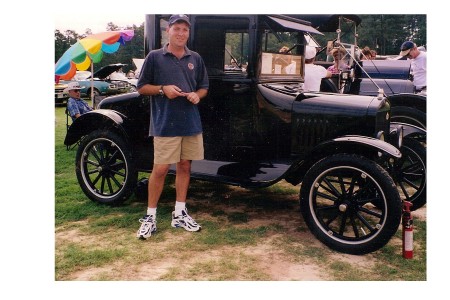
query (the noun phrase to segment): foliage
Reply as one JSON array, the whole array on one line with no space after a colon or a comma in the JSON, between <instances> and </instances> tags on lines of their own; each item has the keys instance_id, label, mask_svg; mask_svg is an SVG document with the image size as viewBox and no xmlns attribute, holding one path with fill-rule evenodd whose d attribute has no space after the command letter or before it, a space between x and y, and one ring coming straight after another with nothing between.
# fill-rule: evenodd
<instances>
[{"instance_id":1,"label":"foliage","mask_svg":"<svg viewBox=\"0 0 450 300\"><path fill-rule=\"evenodd\" d=\"M361 18L361 22L357 29L357 43L360 48L368 47L376 51L380 55L397 55L400 51L400 47L403 42L407 40L411 40L419 46L427 46L426 15L357 15ZM355 41L354 28L351 23L344 23L340 25L342 26L341 41L345 43L349 43L353 44ZM337 36L336 32L327 32L322 36L314 36L321 46L326 46L327 40L334 40Z\"/></svg>"},{"instance_id":2,"label":"foliage","mask_svg":"<svg viewBox=\"0 0 450 300\"><path fill-rule=\"evenodd\" d=\"M402 43L407 40L410 40L414 42L419 46L426 46L427 42L426 23L426 15L361 15L362 22L359 31L359 45L363 47L368 46L372 49L376 49L378 53L382 55L389 54L398 54Z\"/></svg>"}]
</instances>

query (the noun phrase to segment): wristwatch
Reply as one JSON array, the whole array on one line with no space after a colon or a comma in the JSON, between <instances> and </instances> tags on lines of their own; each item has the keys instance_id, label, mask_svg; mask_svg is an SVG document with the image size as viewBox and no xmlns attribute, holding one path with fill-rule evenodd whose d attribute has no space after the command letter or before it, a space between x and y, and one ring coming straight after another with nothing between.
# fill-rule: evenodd
<instances>
[{"instance_id":1,"label":"wristwatch","mask_svg":"<svg viewBox=\"0 0 450 300\"><path fill-rule=\"evenodd\" d=\"M164 96L165 95L163 89L163 85L161 85L159 90L159 94L162 96Z\"/></svg>"}]
</instances>

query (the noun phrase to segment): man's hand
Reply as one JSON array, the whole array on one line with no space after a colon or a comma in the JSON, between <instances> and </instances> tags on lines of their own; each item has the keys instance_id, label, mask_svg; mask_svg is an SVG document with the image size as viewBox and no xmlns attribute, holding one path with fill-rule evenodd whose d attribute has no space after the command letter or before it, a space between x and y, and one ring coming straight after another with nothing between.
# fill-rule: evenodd
<instances>
[{"instance_id":1,"label":"man's hand","mask_svg":"<svg viewBox=\"0 0 450 300\"><path fill-rule=\"evenodd\" d=\"M187 99L189 101L194 104L198 104L200 102L200 98L196 92L184 93L182 91L182 93Z\"/></svg>"},{"instance_id":2,"label":"man's hand","mask_svg":"<svg viewBox=\"0 0 450 300\"><path fill-rule=\"evenodd\" d=\"M180 88L174 85L165 85L167 86L163 86L163 91L165 95L168 99L173 99L177 97L184 97L186 93L183 93Z\"/></svg>"}]
</instances>

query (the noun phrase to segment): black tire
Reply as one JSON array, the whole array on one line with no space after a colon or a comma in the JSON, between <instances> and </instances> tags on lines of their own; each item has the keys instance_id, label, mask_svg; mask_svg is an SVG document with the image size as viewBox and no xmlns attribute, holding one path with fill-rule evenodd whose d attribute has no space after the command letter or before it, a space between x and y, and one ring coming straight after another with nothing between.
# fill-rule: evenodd
<instances>
[{"instance_id":1,"label":"black tire","mask_svg":"<svg viewBox=\"0 0 450 300\"><path fill-rule=\"evenodd\" d=\"M300 193L300 204L303 217L311 232L322 242L332 249L340 252L359 255L372 252L384 246L397 231L401 220L402 204L396 186L386 170L374 162L361 156L345 154L337 154L321 160L311 167L304 179Z\"/></svg>"},{"instance_id":2,"label":"black tire","mask_svg":"<svg viewBox=\"0 0 450 300\"><path fill-rule=\"evenodd\" d=\"M78 181L83 191L87 197L96 202L112 205L119 205L129 198L136 186L137 178L137 172L134 165L132 157L132 153L122 137L112 131L104 130L96 130L86 136L82 139L76 155L76 173Z\"/></svg>"},{"instance_id":3,"label":"black tire","mask_svg":"<svg viewBox=\"0 0 450 300\"><path fill-rule=\"evenodd\" d=\"M422 111L415 108L409 107L399 106L395 106L391 108L391 122L400 122L417 126L421 128L426 129L426 113Z\"/></svg>"},{"instance_id":4,"label":"black tire","mask_svg":"<svg viewBox=\"0 0 450 300\"><path fill-rule=\"evenodd\" d=\"M426 204L426 147L417 140L409 138L405 138L402 146L400 150L403 156L395 162L391 174L397 186L401 199L412 202L411 210L417 210Z\"/></svg>"}]
</instances>

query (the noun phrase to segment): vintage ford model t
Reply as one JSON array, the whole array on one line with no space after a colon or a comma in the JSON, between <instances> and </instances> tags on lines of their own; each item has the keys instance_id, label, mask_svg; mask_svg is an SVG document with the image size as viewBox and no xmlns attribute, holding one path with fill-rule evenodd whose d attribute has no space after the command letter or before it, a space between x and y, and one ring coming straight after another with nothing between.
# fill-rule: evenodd
<instances>
[{"instance_id":1,"label":"vintage ford model t","mask_svg":"<svg viewBox=\"0 0 450 300\"><path fill-rule=\"evenodd\" d=\"M192 162L192 177L201 180L220 182L250 188L267 187L283 179L294 185L301 184L300 205L303 218L316 237L331 248L345 253L362 254L376 250L385 245L397 230L401 219L402 197L415 202L425 201L425 167L421 145L412 138L422 132L405 124L390 123L390 103L381 95L377 97L326 93L308 93L303 91L305 33L321 34L307 22L279 15L190 15L191 25L189 48L200 53L207 67L210 83L209 95L199 103L203 126L205 160ZM151 97L130 93L104 99L97 109L76 119L69 129L65 141L66 146L80 141L76 157L76 173L81 188L90 199L105 204L122 204L136 189L138 172L152 172L152 138L148 136ZM166 41L165 31L168 24L169 15L146 15L146 52L161 47ZM290 48L289 53L278 53L282 45ZM284 71L287 63L294 67L292 74Z\"/></svg>"}]
</instances>

